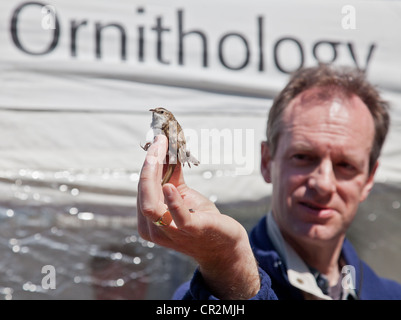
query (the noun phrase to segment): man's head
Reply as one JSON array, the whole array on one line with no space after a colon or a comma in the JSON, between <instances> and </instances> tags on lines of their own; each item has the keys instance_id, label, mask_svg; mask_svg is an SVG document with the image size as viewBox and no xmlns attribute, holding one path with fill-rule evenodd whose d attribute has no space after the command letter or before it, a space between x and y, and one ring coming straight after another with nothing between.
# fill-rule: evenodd
<instances>
[{"instance_id":1,"label":"man's head","mask_svg":"<svg viewBox=\"0 0 401 320\"><path fill-rule=\"evenodd\" d=\"M272 204L274 216L285 237L292 242L341 239L355 216L359 203L365 199L373 185L373 178L377 165L377 160L388 129L389 121L386 103L381 100L378 93L365 79L362 73L343 69L337 71L326 66L301 70L294 75L286 87L275 100L269 115L268 128L268 141L262 144L262 156L261 169L265 180L273 184Z\"/></svg>"},{"instance_id":2,"label":"man's head","mask_svg":"<svg viewBox=\"0 0 401 320\"><path fill-rule=\"evenodd\" d=\"M388 131L390 121L388 111L388 104L380 96L377 90L367 81L364 73L359 70L347 68L335 68L325 65L321 65L317 67L301 69L297 72L293 74L288 84L275 99L269 113L267 128L267 141L273 157L279 140L282 114L292 99L302 92L313 87L320 87L325 89L320 94L320 99L327 100L339 94L343 96L349 96L356 95L366 104L373 117L375 125L375 135L370 156L370 170L372 170L380 154L381 149Z\"/></svg>"}]
</instances>

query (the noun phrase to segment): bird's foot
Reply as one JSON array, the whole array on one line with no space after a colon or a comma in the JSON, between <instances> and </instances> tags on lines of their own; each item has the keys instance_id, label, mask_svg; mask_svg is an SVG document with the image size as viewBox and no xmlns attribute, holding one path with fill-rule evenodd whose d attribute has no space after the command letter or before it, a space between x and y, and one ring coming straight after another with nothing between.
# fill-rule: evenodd
<instances>
[{"instance_id":1,"label":"bird's foot","mask_svg":"<svg viewBox=\"0 0 401 320\"><path fill-rule=\"evenodd\" d=\"M144 146L140 145L143 150L147 151L152 144L151 142L147 142Z\"/></svg>"}]
</instances>

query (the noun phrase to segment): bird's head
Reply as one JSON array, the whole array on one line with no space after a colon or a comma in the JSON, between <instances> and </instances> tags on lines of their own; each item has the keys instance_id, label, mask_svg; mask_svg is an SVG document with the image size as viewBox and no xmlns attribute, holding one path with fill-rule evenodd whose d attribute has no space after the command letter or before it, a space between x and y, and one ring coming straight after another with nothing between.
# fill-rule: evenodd
<instances>
[{"instance_id":1,"label":"bird's head","mask_svg":"<svg viewBox=\"0 0 401 320\"><path fill-rule=\"evenodd\" d=\"M166 109L161 107L156 108L148 110L152 112L152 120L151 127L154 129L162 129L162 127L170 121L175 120L175 119L172 113Z\"/></svg>"}]
</instances>

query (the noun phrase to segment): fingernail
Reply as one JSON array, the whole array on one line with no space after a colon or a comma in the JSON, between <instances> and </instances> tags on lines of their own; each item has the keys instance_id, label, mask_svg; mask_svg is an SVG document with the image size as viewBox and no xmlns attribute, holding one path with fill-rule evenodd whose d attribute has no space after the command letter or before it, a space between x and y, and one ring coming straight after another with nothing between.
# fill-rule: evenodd
<instances>
[{"instance_id":1,"label":"fingernail","mask_svg":"<svg viewBox=\"0 0 401 320\"><path fill-rule=\"evenodd\" d=\"M166 184L163 188L164 196L170 198L174 197L173 196L173 190L171 185Z\"/></svg>"}]
</instances>

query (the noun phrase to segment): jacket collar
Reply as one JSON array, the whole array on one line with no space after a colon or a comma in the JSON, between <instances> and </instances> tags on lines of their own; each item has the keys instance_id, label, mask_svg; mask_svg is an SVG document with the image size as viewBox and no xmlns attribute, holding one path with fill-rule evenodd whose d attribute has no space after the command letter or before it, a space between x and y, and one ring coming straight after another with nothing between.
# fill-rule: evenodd
<instances>
[{"instance_id":1,"label":"jacket collar","mask_svg":"<svg viewBox=\"0 0 401 320\"><path fill-rule=\"evenodd\" d=\"M301 290L321 299L330 299L330 297L326 296L317 285L315 278L311 273L309 269L299 256L295 252L284 240L281 235L280 231L270 212L268 215L264 216L250 234L250 241L254 251L256 259L258 260L260 265L272 277L272 285L279 299L286 298L302 298ZM349 283L350 289L355 288L359 291L361 280L359 270L361 266L361 262L356 253L349 242L346 239L343 244L342 255L347 265L351 267L353 272L352 276L354 281L353 283Z\"/></svg>"}]
</instances>

